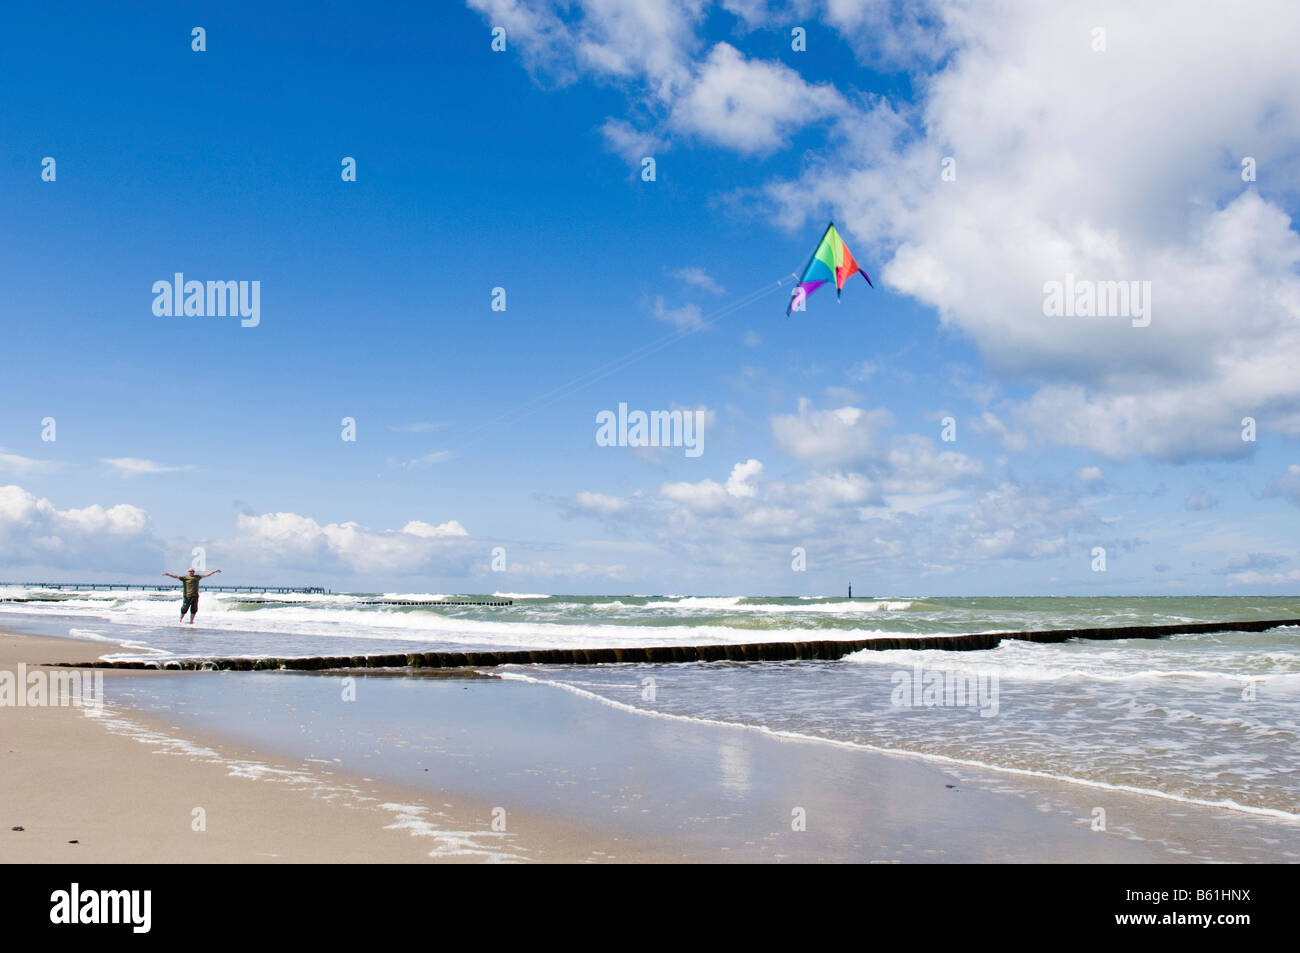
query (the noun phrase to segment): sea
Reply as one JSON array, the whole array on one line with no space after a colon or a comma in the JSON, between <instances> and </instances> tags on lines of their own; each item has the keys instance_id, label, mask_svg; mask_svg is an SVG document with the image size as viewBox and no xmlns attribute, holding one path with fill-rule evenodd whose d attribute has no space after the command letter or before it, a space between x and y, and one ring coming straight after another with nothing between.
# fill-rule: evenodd
<instances>
[{"instance_id":1,"label":"sea","mask_svg":"<svg viewBox=\"0 0 1300 953\"><path fill-rule=\"evenodd\" d=\"M1042 643L1007 641L987 651L866 650L832 661L733 662L580 666L512 665L491 670L505 679L542 683L588 705L610 705L647 716L741 725L789 738L857 746L961 766L1134 792L1292 822L1300 820L1300 628L1289 626L1262 632L1227 631L1152 639ZM1169 597L883 598L643 595L603 596L497 592L490 596L450 593L202 594L197 626L177 625L178 599L173 593L131 590L83 592L0 586L0 601L0 628L132 646L160 664L174 658L327 656L480 650L582 648L939 636L960 633L1300 618L1300 597ZM446 605L487 598L511 605Z\"/></svg>"}]
</instances>

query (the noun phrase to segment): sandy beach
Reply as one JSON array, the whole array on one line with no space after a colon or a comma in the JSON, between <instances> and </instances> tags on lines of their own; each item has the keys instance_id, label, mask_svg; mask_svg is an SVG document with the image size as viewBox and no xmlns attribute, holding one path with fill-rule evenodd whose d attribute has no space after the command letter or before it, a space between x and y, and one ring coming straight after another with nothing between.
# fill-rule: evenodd
<instances>
[{"instance_id":1,"label":"sandy beach","mask_svg":"<svg viewBox=\"0 0 1300 953\"><path fill-rule=\"evenodd\" d=\"M627 712L551 686L499 679L358 678L362 720L347 723L312 699L335 695L336 676L260 673L109 673L105 674L107 710L97 717L76 708L0 708L0 858L8 862L655 862L659 861L1028 862L1141 863L1289 860L1300 851L1300 829L1291 823L1115 791L933 763L833 744L785 739L749 729ZM91 660L119 646L6 633L0 636L0 667ZM415 719L437 737L421 746L417 731L399 731L393 718Z\"/></svg>"},{"instance_id":2,"label":"sandy beach","mask_svg":"<svg viewBox=\"0 0 1300 953\"><path fill-rule=\"evenodd\" d=\"M10 863L173 863L480 862L483 853L441 853L432 858L425 837L411 835L430 819L441 830L462 831L467 842L491 828L490 807L358 778L337 777L321 769L267 758L251 750L189 730L182 737L165 719L133 713L128 720L89 716L76 707L0 708L0 860ZM98 643L0 632L0 668L13 672L19 663L92 661L106 651L130 651ZM541 847L546 858L561 862L585 861L593 849L618 847L625 860L641 856L629 845L600 844L538 819L515 816L512 824L527 831L508 838L503 851L519 840ZM204 809L206 830L195 831L194 808Z\"/></svg>"}]
</instances>

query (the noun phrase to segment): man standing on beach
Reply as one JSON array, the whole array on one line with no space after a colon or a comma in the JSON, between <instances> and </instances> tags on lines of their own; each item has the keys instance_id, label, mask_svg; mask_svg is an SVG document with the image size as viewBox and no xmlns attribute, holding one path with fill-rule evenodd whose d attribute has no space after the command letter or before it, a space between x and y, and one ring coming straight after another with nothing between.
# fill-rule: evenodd
<instances>
[{"instance_id":1,"label":"man standing on beach","mask_svg":"<svg viewBox=\"0 0 1300 953\"><path fill-rule=\"evenodd\" d=\"M165 572L162 575L181 580L183 587L183 601L180 614L180 620L183 624L187 608L190 613L190 624L193 624L197 610L200 580L220 572L220 569L202 574L196 574L194 569L190 568L186 575L178 575Z\"/></svg>"}]
</instances>

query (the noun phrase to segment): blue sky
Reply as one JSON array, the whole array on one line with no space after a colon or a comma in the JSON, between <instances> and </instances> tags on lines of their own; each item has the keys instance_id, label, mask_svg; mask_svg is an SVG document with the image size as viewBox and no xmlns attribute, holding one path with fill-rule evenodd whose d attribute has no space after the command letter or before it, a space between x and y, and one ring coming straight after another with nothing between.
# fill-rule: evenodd
<instances>
[{"instance_id":1,"label":"blue sky","mask_svg":"<svg viewBox=\"0 0 1300 953\"><path fill-rule=\"evenodd\" d=\"M5 368L0 387L0 578L145 579L187 565L195 545L234 582L275 582L412 591L794 593L966 594L1291 593L1300 581L1294 542L1300 496L1300 359L1297 205L1297 67L1281 39L1295 11L1261 2L1254 22L1218 22L1175 5L1091 4L1064 12L1011 3L976 20L956 4L676 2L545 4L476 0L467 6L325 4L275 11L256 4L48 5L4 12L0 176ZM595 445L596 414L624 403L637 410L702 409L705 452ZM1152 321L1044 315L1043 285L1065 276L1152 282ZM151 285L180 270L190 279L260 281L261 321L153 314ZM790 280L832 216L871 280L810 297L807 313L784 317ZM582 387L586 374L643 348L651 352ZM340 180L342 157L357 159L357 181ZM342 418L355 418L357 440L340 440ZM956 180L940 177L943 156L956 157ZM206 29L206 51L191 50L192 28ZM1257 420L1257 440L1240 439L1245 416ZM506 51L492 51L492 27L505 28ZM656 181L642 181L644 155L655 157ZM505 549L506 571L491 571L493 548ZM491 309L493 288L506 289L506 311Z\"/></svg>"}]
</instances>

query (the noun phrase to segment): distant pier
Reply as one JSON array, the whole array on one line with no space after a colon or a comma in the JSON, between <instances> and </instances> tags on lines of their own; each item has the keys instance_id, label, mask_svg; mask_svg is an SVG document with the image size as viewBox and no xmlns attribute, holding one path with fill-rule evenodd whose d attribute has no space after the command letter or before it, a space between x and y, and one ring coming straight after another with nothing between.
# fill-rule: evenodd
<instances>
[{"instance_id":1,"label":"distant pier","mask_svg":"<svg viewBox=\"0 0 1300 953\"><path fill-rule=\"evenodd\" d=\"M125 590L163 592L180 591L180 584L39 583L0 582L0 587L19 587L30 589L65 591L112 591ZM470 598L462 599L426 600L384 599L359 600L353 605L411 607L465 606L509 607L513 605L513 599ZM332 590L321 587L244 586L209 585L205 583L200 590L204 593L290 594L306 594L333 595ZM37 596L0 597L0 603L15 603L61 601L53 598ZM263 600L268 604L274 604L276 600Z\"/></svg>"},{"instance_id":2,"label":"distant pier","mask_svg":"<svg viewBox=\"0 0 1300 953\"><path fill-rule=\"evenodd\" d=\"M4 586L51 590L82 591L133 590L146 591L169 591L177 588L177 584L74 583L0 582L0 586ZM202 592L230 592L292 594L332 594L330 589L319 587L246 586L232 586L203 584Z\"/></svg>"}]
</instances>

